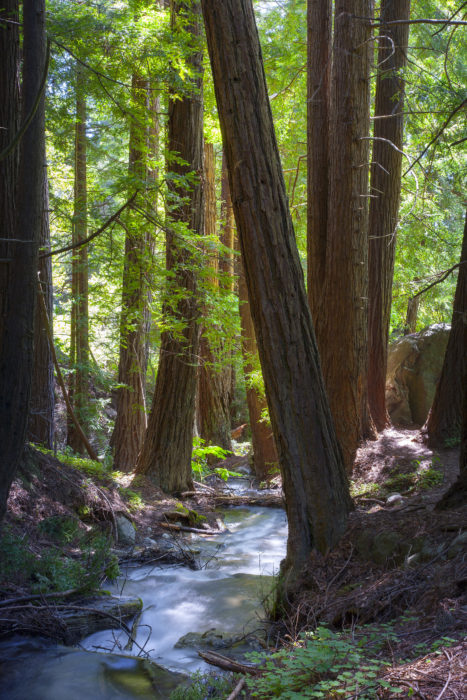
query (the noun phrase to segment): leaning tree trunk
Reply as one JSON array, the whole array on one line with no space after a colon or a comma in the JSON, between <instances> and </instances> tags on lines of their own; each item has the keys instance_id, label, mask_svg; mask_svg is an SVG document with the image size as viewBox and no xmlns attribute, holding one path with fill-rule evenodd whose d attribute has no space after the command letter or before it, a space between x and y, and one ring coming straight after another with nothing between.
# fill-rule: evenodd
<instances>
[{"instance_id":1,"label":"leaning tree trunk","mask_svg":"<svg viewBox=\"0 0 467 700\"><path fill-rule=\"evenodd\" d=\"M126 217L126 231L124 265L122 285L122 308L120 324L120 341L116 423L112 437L112 445L114 453L114 464L117 469L126 472L133 470L142 446L147 424L145 391L148 350L147 342L149 319L148 294L147 284L148 256L151 236L146 227L142 227L140 218L135 218L134 212L130 210ZM132 80L133 114L130 128L129 151L129 173L132 178L132 188L143 190L143 197L148 175L146 157L150 135L146 126L149 108L147 80L134 73Z\"/></svg>"},{"instance_id":2,"label":"leaning tree trunk","mask_svg":"<svg viewBox=\"0 0 467 700\"><path fill-rule=\"evenodd\" d=\"M199 338L199 307L193 256L186 247L178 229L174 227L167 235L166 250L167 269L174 277L169 281L164 309L166 319L174 318L182 331L165 331L162 335L159 364L152 409L145 438L137 466L137 473L147 475L165 491L172 493L192 489L191 462L192 440L194 420ZM172 6L172 24L175 30L182 23L197 45L188 60L194 73L190 90L180 99L171 99L169 106L169 152L177 155L170 162L170 172L182 177L194 172L198 177L197 182L191 182L190 187L176 185L176 178L170 180L173 197L180 199L171 213L173 223L183 222L196 234L202 234L204 229L204 213L203 190L200 175L203 165L202 53L198 45L201 32L200 6L196 4L176 3ZM171 292L179 301L170 303Z\"/></svg>"},{"instance_id":3,"label":"leaning tree trunk","mask_svg":"<svg viewBox=\"0 0 467 700\"><path fill-rule=\"evenodd\" d=\"M289 526L287 556L282 568L285 588L291 589L307 563L313 547L325 552L337 543L346 527L348 512L351 506L347 482L322 379L311 317L291 219L267 91L260 46L251 0L202 0L206 31L220 121L229 174L229 181L270 414L281 467Z\"/></svg>"},{"instance_id":4,"label":"leaning tree trunk","mask_svg":"<svg viewBox=\"0 0 467 700\"><path fill-rule=\"evenodd\" d=\"M258 352L253 321L249 304L247 287L243 270L240 270L238 281L239 295L239 310L241 322L241 329L243 364L245 377L246 392L253 451L253 467L255 475L259 481L265 480L274 468L278 466L278 457L271 425L264 418L263 414L267 406L266 400L258 394L257 389L251 385L251 374L254 370Z\"/></svg>"},{"instance_id":5,"label":"leaning tree trunk","mask_svg":"<svg viewBox=\"0 0 467 700\"><path fill-rule=\"evenodd\" d=\"M200 437L208 444L217 445L226 450L232 450L230 430L230 413L229 408L230 382L223 367L216 368L216 358L204 328L201 335L199 352L200 362L198 380L198 398L197 407L198 429ZM211 237L207 250L208 256L208 266L212 269L211 284L219 290L219 281L218 277L219 265L217 251L212 252L209 257L209 250L213 251L212 240L216 234L216 197L214 148L212 143L205 143L204 158L205 204L205 235ZM209 312L206 307L203 312L204 317ZM222 341L218 340L221 352L222 350Z\"/></svg>"},{"instance_id":6,"label":"leaning tree trunk","mask_svg":"<svg viewBox=\"0 0 467 700\"><path fill-rule=\"evenodd\" d=\"M8 232L13 241L8 245L10 254L8 283L3 308L4 312L0 356L0 521L5 514L8 495L26 440L29 403L33 366L33 329L37 289L38 245L40 236L42 209L43 160L45 131L44 108L45 102L43 89L35 114L21 141L17 189L16 227ZM23 0L23 46L22 123L27 119L45 83L46 58L45 9L44 0ZM13 62L9 67L15 73L2 75L2 81L16 80L16 66ZM10 193L15 191L14 183L9 183Z\"/></svg>"},{"instance_id":7,"label":"leaning tree trunk","mask_svg":"<svg viewBox=\"0 0 467 700\"><path fill-rule=\"evenodd\" d=\"M54 382L54 369L52 351L40 306L37 303L34 324L34 369L32 383L28 428L28 439L51 450L54 443L54 417L55 405ZM48 318L53 319L53 298L52 267L51 256L40 257L39 264L39 276L38 281L41 287ZM44 150L43 159L43 185L42 216L40 238L40 252L50 252L49 201L46 156Z\"/></svg>"},{"instance_id":8,"label":"leaning tree trunk","mask_svg":"<svg viewBox=\"0 0 467 700\"><path fill-rule=\"evenodd\" d=\"M410 0L384 0L381 4L378 61L379 69L376 86L374 136L371 170L371 193L369 217L369 245L368 380L368 396L371 415L378 430L382 430L390 424L385 398L388 344L397 225L400 197L403 138L404 80L400 74L406 64L409 24L389 25L385 23L400 20L408 20L410 15Z\"/></svg>"},{"instance_id":9,"label":"leaning tree trunk","mask_svg":"<svg viewBox=\"0 0 467 700\"><path fill-rule=\"evenodd\" d=\"M316 326L320 313L326 313L322 295L324 285L327 245L328 207L329 107L329 90L331 63L331 29L332 19L331 0L308 0L307 11L307 193L307 248L308 296L313 319Z\"/></svg>"},{"instance_id":10,"label":"leaning tree trunk","mask_svg":"<svg viewBox=\"0 0 467 700\"><path fill-rule=\"evenodd\" d=\"M454 300L450 334L447 346L440 378L438 382L432 407L422 431L427 434L429 446L443 446L447 440L461 436L462 416L463 388L461 378L466 376L467 352L467 211L466 213L459 270Z\"/></svg>"},{"instance_id":11,"label":"leaning tree trunk","mask_svg":"<svg viewBox=\"0 0 467 700\"><path fill-rule=\"evenodd\" d=\"M73 408L81 426L85 427L87 423L87 411L89 387L89 329L88 306L88 257L87 246L84 245L72 251L72 301L71 330L71 349L70 358L72 369L70 388L70 396L73 400ZM73 243L78 243L87 237L87 206L86 125L86 82L83 67L78 64L76 68L76 108L75 131L75 175L74 192ZM67 443L74 451L84 454L86 449L69 415Z\"/></svg>"},{"instance_id":12,"label":"leaning tree trunk","mask_svg":"<svg viewBox=\"0 0 467 700\"><path fill-rule=\"evenodd\" d=\"M324 307L317 318L316 331L325 382L338 437L347 470L351 471L360 439L372 435L367 398L367 308L368 286L368 217L369 123L371 32L369 22L357 18L372 16L372 0L337 0L335 4L335 16L330 94L328 216L327 246L324 285L319 289Z\"/></svg>"}]
</instances>

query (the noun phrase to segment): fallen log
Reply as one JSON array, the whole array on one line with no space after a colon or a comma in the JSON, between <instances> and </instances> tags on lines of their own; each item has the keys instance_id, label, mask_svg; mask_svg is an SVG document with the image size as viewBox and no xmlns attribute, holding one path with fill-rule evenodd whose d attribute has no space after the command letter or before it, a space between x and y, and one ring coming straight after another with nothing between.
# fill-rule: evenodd
<instances>
[{"instance_id":1,"label":"fallen log","mask_svg":"<svg viewBox=\"0 0 467 700\"><path fill-rule=\"evenodd\" d=\"M284 507L284 500L282 494L268 494L263 496L259 495L255 496L237 495L232 496L226 495L222 495L214 496L213 499L219 505L236 505L274 507Z\"/></svg>"},{"instance_id":2,"label":"fallen log","mask_svg":"<svg viewBox=\"0 0 467 700\"><path fill-rule=\"evenodd\" d=\"M206 535L216 535L220 534L220 530L214 529L208 529L196 528L170 523L160 522L159 525L164 528L169 530L187 532Z\"/></svg>"},{"instance_id":3,"label":"fallen log","mask_svg":"<svg viewBox=\"0 0 467 700\"><path fill-rule=\"evenodd\" d=\"M206 652L198 651L198 655L209 664L216 666L224 670L238 673L252 675L256 676L260 674L260 671L257 667L241 663L235 660L217 653L215 652Z\"/></svg>"}]
</instances>

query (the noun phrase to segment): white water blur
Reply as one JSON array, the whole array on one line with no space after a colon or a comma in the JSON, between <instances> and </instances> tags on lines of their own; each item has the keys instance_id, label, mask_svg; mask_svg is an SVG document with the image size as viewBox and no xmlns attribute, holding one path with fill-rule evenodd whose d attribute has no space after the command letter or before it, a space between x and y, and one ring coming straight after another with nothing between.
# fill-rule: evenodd
<instances>
[{"instance_id":1,"label":"white water blur","mask_svg":"<svg viewBox=\"0 0 467 700\"><path fill-rule=\"evenodd\" d=\"M275 508L239 507L230 509L224 514L227 531L209 539L193 534L189 539L189 546L200 551L199 560L207 562L205 568L193 571L186 567L162 567L146 566L128 570L110 590L129 596L139 596L143 601L143 611L136 639L156 663L174 670L193 671L204 666L195 649L174 647L181 637L190 632L203 633L211 629L230 635L239 635L253 631L262 625L261 620L264 615L260 601L271 588L273 574L278 572L280 561L285 555L287 524L284 511ZM81 644L88 650L115 649L115 639L122 648L126 645L126 636L112 631L95 633ZM140 651L135 647L131 652L136 654Z\"/></svg>"}]
</instances>

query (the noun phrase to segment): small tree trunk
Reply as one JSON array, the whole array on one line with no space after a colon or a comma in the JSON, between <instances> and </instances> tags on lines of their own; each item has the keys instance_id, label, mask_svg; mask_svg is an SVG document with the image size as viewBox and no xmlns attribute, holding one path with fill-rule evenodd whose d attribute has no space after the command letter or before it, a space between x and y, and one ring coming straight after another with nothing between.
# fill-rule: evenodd
<instances>
[{"instance_id":1,"label":"small tree trunk","mask_svg":"<svg viewBox=\"0 0 467 700\"><path fill-rule=\"evenodd\" d=\"M418 313L420 302L420 296L415 296L408 299L406 317L404 328L404 336L416 332L416 328Z\"/></svg>"},{"instance_id":2,"label":"small tree trunk","mask_svg":"<svg viewBox=\"0 0 467 700\"><path fill-rule=\"evenodd\" d=\"M422 431L427 434L429 446L437 446L444 445L446 440L461 437L462 417L463 387L461 378L466 377L467 353L467 211L466 214L459 270L454 300L450 334L447 346L440 378L438 382L432 407Z\"/></svg>"},{"instance_id":3,"label":"small tree trunk","mask_svg":"<svg viewBox=\"0 0 467 700\"><path fill-rule=\"evenodd\" d=\"M147 340L149 319L148 294L146 275L151 234L147 230L141 230L141 221L131 210L126 217L125 255L122 288L122 309L120 327L120 348L117 401L117 415L111 443L114 451L114 464L117 469L130 472L135 467L147 427L145 391L148 350ZM147 81L135 73L132 80L133 115L130 127L129 152L129 174L133 177L132 188L144 189L147 177L146 154L148 148L150 135L146 126L148 106L148 91Z\"/></svg>"},{"instance_id":4,"label":"small tree trunk","mask_svg":"<svg viewBox=\"0 0 467 700\"><path fill-rule=\"evenodd\" d=\"M196 285L196 275L190 253L179 239L179 233L168 231L166 246L167 270L173 271L174 277L168 284L165 312L166 318L173 315L183 330L179 333L167 331L162 334L159 364L152 409L144 442L137 465L137 473L146 474L165 491L172 493L192 489L191 464L192 439L194 420L199 338L199 308ZM201 175L203 164L202 52L196 49L188 59L193 71L192 92L181 99L172 99L169 104L169 151L179 157L169 165L172 173L185 177L190 173ZM173 195L185 199L170 214L174 222L185 222L194 233L202 234L204 230L204 201L202 184L200 179L187 190L171 181ZM196 2L189 6L183 2L172 5L172 26L175 31L181 21L197 43L201 34L200 7ZM170 294L172 290L177 293L178 301L170 305ZM188 165L182 165L178 159L185 161Z\"/></svg>"},{"instance_id":5,"label":"small tree trunk","mask_svg":"<svg viewBox=\"0 0 467 700\"><path fill-rule=\"evenodd\" d=\"M259 41L251 0L202 0L207 38L237 228L271 420L279 456L286 501L289 530L286 560L282 568L285 587L292 588L306 565L313 546L324 553L337 542L345 530L348 512L351 506L346 478L319 367L318 353L293 229L268 97Z\"/></svg>"},{"instance_id":6,"label":"small tree trunk","mask_svg":"<svg viewBox=\"0 0 467 700\"><path fill-rule=\"evenodd\" d=\"M74 410L81 425L86 429L89 386L89 329L88 306L88 257L87 246L83 245L72 252L72 286L71 351L70 361L72 367L70 399L72 397ZM75 134L75 177L74 192L73 243L77 243L87 237L87 183L86 160L86 81L83 67L78 64L76 68L76 111ZM67 444L78 453L85 454L85 447L70 418L69 417Z\"/></svg>"},{"instance_id":7,"label":"small tree trunk","mask_svg":"<svg viewBox=\"0 0 467 700\"><path fill-rule=\"evenodd\" d=\"M198 382L198 431L201 438L208 444L217 445L227 450L231 450L229 398L230 398L230 381L226 381L226 375L224 368L216 369L216 358L210 346L208 339L203 329L201 336L199 353L200 359ZM216 236L216 198L214 149L212 143L205 143L204 150L205 211L205 235L211 237ZM209 253L208 247L208 264L213 270L211 282L215 287L219 288L218 271L219 262L217 253ZM204 314L209 313L208 309L204 308Z\"/></svg>"},{"instance_id":8,"label":"small tree trunk","mask_svg":"<svg viewBox=\"0 0 467 700\"><path fill-rule=\"evenodd\" d=\"M371 192L369 220L369 335L368 385L370 412L377 428L381 430L390 424L385 400L388 342L398 214L400 201L403 136L404 82L400 74L405 65L409 32L409 24L387 25L386 22L410 19L410 0L383 0L381 7L378 57L379 69L376 86L374 138L371 171Z\"/></svg>"},{"instance_id":9,"label":"small tree trunk","mask_svg":"<svg viewBox=\"0 0 467 700\"><path fill-rule=\"evenodd\" d=\"M308 296L313 319L316 326L320 312L325 313L322 294L324 285L327 245L328 203L329 113L329 91L331 60L331 31L332 17L330 0L308 0L307 11L307 61L308 65L307 82L307 235Z\"/></svg>"},{"instance_id":10,"label":"small tree trunk","mask_svg":"<svg viewBox=\"0 0 467 700\"><path fill-rule=\"evenodd\" d=\"M39 304L36 307L34 326L34 370L32 382L28 429L28 439L49 449L53 449L54 439L54 413L55 407L54 384L54 369L52 351L44 324ZM53 316L53 298L52 267L51 256L39 259L39 281L46 306L47 315L51 320ZM47 169L44 151L43 158L43 187L42 222L40 236L40 251L50 251L49 208Z\"/></svg>"},{"instance_id":11,"label":"small tree trunk","mask_svg":"<svg viewBox=\"0 0 467 700\"><path fill-rule=\"evenodd\" d=\"M45 101L43 93L35 114L21 141L17 190L13 182L8 183L9 192L17 192L16 225L9 232L9 237L17 240L9 243L11 258L7 285L3 308L4 313L0 353L0 522L5 513L8 494L26 441L29 402L33 368L33 330L37 288L38 246L40 235L43 200L43 162L45 130L44 109ZM44 75L46 58L45 9L44 0L23 0L23 69L22 92L22 124L26 120L37 98ZM16 80L16 66L13 61L8 68L15 73L2 75L1 81ZM13 165L7 174L15 173ZM11 40L16 41L12 33Z\"/></svg>"},{"instance_id":12,"label":"small tree trunk","mask_svg":"<svg viewBox=\"0 0 467 700\"><path fill-rule=\"evenodd\" d=\"M251 314L245 275L241 269L238 280L239 294L239 309L241 321L242 350L247 402L252 440L253 454L253 466L255 474L258 480L263 481L267 477L274 467L278 467L278 457L271 424L263 419L263 413L267 407L266 399L259 395L255 387L251 385L251 374L258 363L258 352L253 321Z\"/></svg>"},{"instance_id":13,"label":"small tree trunk","mask_svg":"<svg viewBox=\"0 0 467 700\"><path fill-rule=\"evenodd\" d=\"M368 218L369 124L371 29L368 22L357 18L372 16L372 0L337 0L335 4L335 20L330 98L328 222L325 282L319 290L326 308L318 315L316 329L325 382L338 437L347 470L351 471L359 441L373 432L369 415L367 396L367 331L368 261Z\"/></svg>"}]
</instances>

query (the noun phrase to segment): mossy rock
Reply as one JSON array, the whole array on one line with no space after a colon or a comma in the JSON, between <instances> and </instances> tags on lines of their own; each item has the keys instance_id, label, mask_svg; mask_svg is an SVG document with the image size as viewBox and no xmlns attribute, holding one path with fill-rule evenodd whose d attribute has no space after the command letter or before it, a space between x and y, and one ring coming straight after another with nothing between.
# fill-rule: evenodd
<instances>
[{"instance_id":1,"label":"mossy rock","mask_svg":"<svg viewBox=\"0 0 467 700\"><path fill-rule=\"evenodd\" d=\"M397 565L402 564L406 556L411 550L411 543L404 540L401 534L395 531L385 531L375 534L367 531L360 534L356 542L356 547L357 551L363 559L373 562L378 565L385 565L389 563Z\"/></svg>"}]
</instances>

